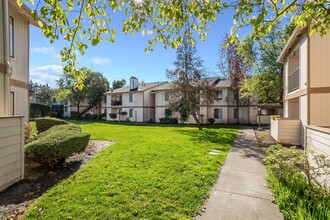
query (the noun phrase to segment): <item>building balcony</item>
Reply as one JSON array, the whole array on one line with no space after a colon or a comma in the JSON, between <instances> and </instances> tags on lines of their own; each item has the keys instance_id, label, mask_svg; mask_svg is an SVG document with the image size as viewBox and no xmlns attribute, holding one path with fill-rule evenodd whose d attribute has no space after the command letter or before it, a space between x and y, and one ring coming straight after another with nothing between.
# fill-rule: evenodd
<instances>
[{"instance_id":1,"label":"building balcony","mask_svg":"<svg viewBox=\"0 0 330 220\"><path fill-rule=\"evenodd\" d=\"M122 101L120 100L111 100L111 106L121 106L122 105Z\"/></svg>"},{"instance_id":2,"label":"building balcony","mask_svg":"<svg viewBox=\"0 0 330 220\"><path fill-rule=\"evenodd\" d=\"M288 93L292 92L298 89L299 89L300 85L299 80L300 82L300 72L298 67L296 70L294 70L290 75L289 73L288 80Z\"/></svg>"}]
</instances>

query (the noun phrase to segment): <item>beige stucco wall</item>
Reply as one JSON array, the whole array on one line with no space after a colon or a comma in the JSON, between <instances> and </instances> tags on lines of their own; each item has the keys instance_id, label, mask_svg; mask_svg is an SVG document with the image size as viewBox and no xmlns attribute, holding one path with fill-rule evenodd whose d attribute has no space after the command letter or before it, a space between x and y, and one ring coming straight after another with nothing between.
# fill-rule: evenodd
<instances>
[{"instance_id":1,"label":"beige stucco wall","mask_svg":"<svg viewBox=\"0 0 330 220\"><path fill-rule=\"evenodd\" d=\"M29 118L29 112L28 95L28 90L26 89L13 86L11 86L11 91L14 92L14 102L15 100L14 109L15 115L25 116L24 117L24 121L27 122L28 122ZM12 101L11 99L10 101ZM12 106L12 103L11 104Z\"/></svg>"},{"instance_id":2,"label":"beige stucco wall","mask_svg":"<svg viewBox=\"0 0 330 220\"><path fill-rule=\"evenodd\" d=\"M227 123L228 121L228 116L227 118L228 112L227 113L228 108L226 107L214 107L210 106L208 109L207 117L210 118L214 118L214 109L222 109L222 119L215 119L215 123Z\"/></svg>"},{"instance_id":3,"label":"beige stucco wall","mask_svg":"<svg viewBox=\"0 0 330 220\"><path fill-rule=\"evenodd\" d=\"M125 118L129 118L130 121L135 122L143 122L143 108L124 108L126 107L122 108L122 111L126 111L127 113L127 115L125 115ZM133 109L133 117L129 117L129 109Z\"/></svg>"},{"instance_id":4,"label":"beige stucco wall","mask_svg":"<svg viewBox=\"0 0 330 220\"><path fill-rule=\"evenodd\" d=\"M143 92L134 92L131 94L134 94L134 98L133 102L129 102L129 95L130 93L123 93L122 96L122 106L141 106L142 108L143 104Z\"/></svg>"},{"instance_id":5,"label":"beige stucco wall","mask_svg":"<svg viewBox=\"0 0 330 220\"><path fill-rule=\"evenodd\" d=\"M168 106L168 101L165 101L165 91L156 91L155 94L155 105L158 106Z\"/></svg>"},{"instance_id":6,"label":"beige stucco wall","mask_svg":"<svg viewBox=\"0 0 330 220\"><path fill-rule=\"evenodd\" d=\"M9 15L13 17L14 19L14 58L10 58L10 60L12 67L12 74L11 78L14 79L25 82L29 83L29 23L27 19L26 19L21 15L11 9L9 11Z\"/></svg>"}]
</instances>

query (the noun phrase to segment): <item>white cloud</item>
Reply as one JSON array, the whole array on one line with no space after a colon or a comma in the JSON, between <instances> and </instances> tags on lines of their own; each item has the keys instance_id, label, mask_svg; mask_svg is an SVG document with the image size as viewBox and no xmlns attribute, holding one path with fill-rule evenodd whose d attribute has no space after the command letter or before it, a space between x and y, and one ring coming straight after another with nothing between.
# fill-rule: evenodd
<instances>
[{"instance_id":1,"label":"white cloud","mask_svg":"<svg viewBox=\"0 0 330 220\"><path fill-rule=\"evenodd\" d=\"M108 58L94 57L89 61L92 65L93 64L98 66L102 66L107 64L111 62L112 61Z\"/></svg>"},{"instance_id":2,"label":"white cloud","mask_svg":"<svg viewBox=\"0 0 330 220\"><path fill-rule=\"evenodd\" d=\"M30 51L33 55L33 53L36 54L41 54L51 56L56 59L61 59L60 53L56 51L57 50L53 47L33 47L35 48L31 48Z\"/></svg>"},{"instance_id":3,"label":"white cloud","mask_svg":"<svg viewBox=\"0 0 330 220\"><path fill-rule=\"evenodd\" d=\"M30 71L30 79L34 82L36 82L40 84L47 84L51 87L56 87L56 83L55 81L59 79L59 78L62 74L63 73L62 68L60 65L44 65L46 66L41 66L34 68L33 67Z\"/></svg>"}]
</instances>

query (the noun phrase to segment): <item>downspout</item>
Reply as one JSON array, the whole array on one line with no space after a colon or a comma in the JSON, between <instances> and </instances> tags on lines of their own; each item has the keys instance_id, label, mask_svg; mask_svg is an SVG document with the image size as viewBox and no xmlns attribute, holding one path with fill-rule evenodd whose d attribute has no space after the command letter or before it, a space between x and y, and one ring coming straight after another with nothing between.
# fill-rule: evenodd
<instances>
[{"instance_id":1,"label":"downspout","mask_svg":"<svg viewBox=\"0 0 330 220\"><path fill-rule=\"evenodd\" d=\"M3 18L3 42L4 54L5 70L4 89L4 114L6 115L10 115L10 84L11 68L9 50L9 23L8 19L9 15L8 8L8 0L4 0L3 2L2 0L3 6L3 14L2 12Z\"/></svg>"}]
</instances>

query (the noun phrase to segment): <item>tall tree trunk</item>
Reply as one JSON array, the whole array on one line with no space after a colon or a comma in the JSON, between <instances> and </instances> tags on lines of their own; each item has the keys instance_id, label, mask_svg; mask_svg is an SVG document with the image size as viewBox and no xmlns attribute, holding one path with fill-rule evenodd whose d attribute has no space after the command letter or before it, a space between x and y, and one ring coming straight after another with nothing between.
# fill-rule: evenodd
<instances>
[{"instance_id":1,"label":"tall tree trunk","mask_svg":"<svg viewBox=\"0 0 330 220\"><path fill-rule=\"evenodd\" d=\"M77 102L78 118L80 118L80 101Z\"/></svg>"},{"instance_id":2,"label":"tall tree trunk","mask_svg":"<svg viewBox=\"0 0 330 220\"><path fill-rule=\"evenodd\" d=\"M236 89L236 93L235 91L236 95L236 102L237 116L237 123L240 124L239 113L239 89Z\"/></svg>"},{"instance_id":3,"label":"tall tree trunk","mask_svg":"<svg viewBox=\"0 0 330 220\"><path fill-rule=\"evenodd\" d=\"M195 115L197 114L192 114L193 117L198 126L199 130L202 130L202 125L197 116Z\"/></svg>"}]
</instances>

